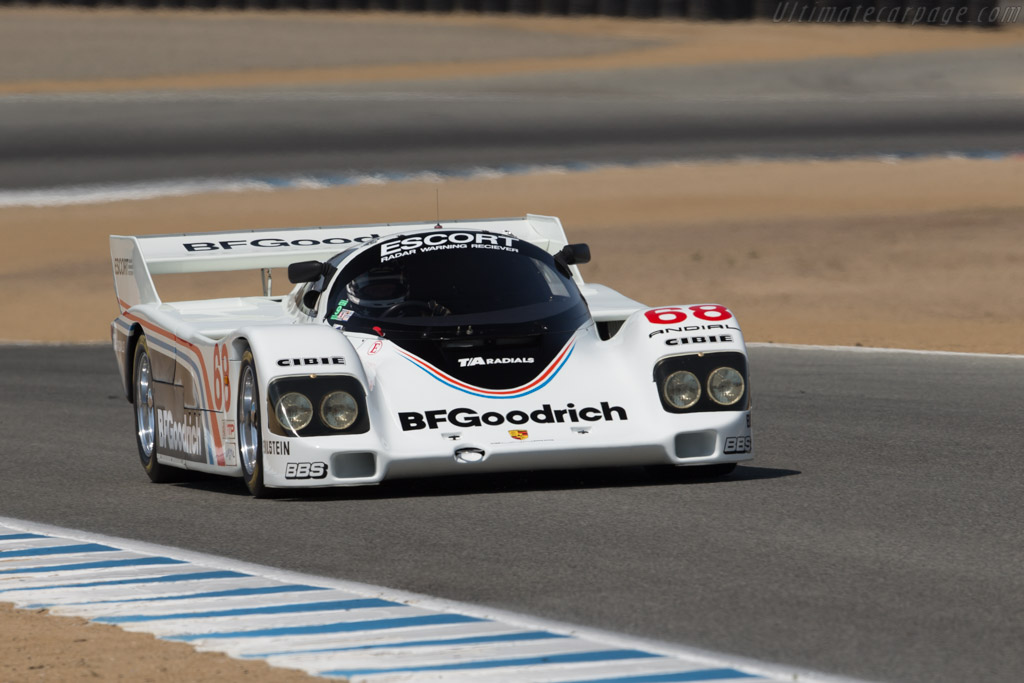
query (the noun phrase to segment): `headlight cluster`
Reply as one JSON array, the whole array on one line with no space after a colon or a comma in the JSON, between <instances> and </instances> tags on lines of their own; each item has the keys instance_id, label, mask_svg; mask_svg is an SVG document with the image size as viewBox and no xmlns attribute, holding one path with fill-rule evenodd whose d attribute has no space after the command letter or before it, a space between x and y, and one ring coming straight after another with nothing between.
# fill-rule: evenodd
<instances>
[{"instance_id":1,"label":"headlight cluster","mask_svg":"<svg viewBox=\"0 0 1024 683\"><path fill-rule=\"evenodd\" d=\"M745 385L742 375L732 367L719 367L712 371L707 381L708 396L717 404L723 406L732 406L744 395ZM664 383L663 392L665 399L673 406L681 410L689 409L698 402L702 394L701 383L692 372L682 370L671 373Z\"/></svg>"},{"instance_id":2,"label":"headlight cluster","mask_svg":"<svg viewBox=\"0 0 1024 683\"><path fill-rule=\"evenodd\" d=\"M688 371L682 370L671 373L664 383L663 394L666 400L673 406L682 410L689 409L697 403L701 395L701 384L695 375Z\"/></svg>"},{"instance_id":3,"label":"headlight cluster","mask_svg":"<svg viewBox=\"0 0 1024 683\"><path fill-rule=\"evenodd\" d=\"M320 420L325 426L338 431L344 430L354 424L359 414L358 403L352 395L344 391L334 391L324 396L320 402L319 413ZM314 417L313 404L307 396L298 392L289 392L279 398L275 407L275 413L279 422L289 431L298 432L306 428Z\"/></svg>"},{"instance_id":4,"label":"headlight cluster","mask_svg":"<svg viewBox=\"0 0 1024 683\"><path fill-rule=\"evenodd\" d=\"M343 391L336 391L327 395L321 402L319 413L321 420L329 427L336 430L344 430L354 424L358 416L359 411L357 402L351 394Z\"/></svg>"},{"instance_id":5,"label":"headlight cluster","mask_svg":"<svg viewBox=\"0 0 1024 683\"><path fill-rule=\"evenodd\" d=\"M655 368L654 378L659 388L663 405L669 412L732 410L744 409L747 404L740 402L747 395L746 374L746 359L742 353L729 353L716 354L691 354L663 359Z\"/></svg>"},{"instance_id":6,"label":"headlight cluster","mask_svg":"<svg viewBox=\"0 0 1024 683\"><path fill-rule=\"evenodd\" d=\"M309 425L313 416L313 409L312 404L306 396L297 392L291 392L282 396L276 403L275 414L279 422L288 430L297 432Z\"/></svg>"},{"instance_id":7,"label":"headlight cluster","mask_svg":"<svg viewBox=\"0 0 1024 683\"><path fill-rule=\"evenodd\" d=\"M745 384L742 374L732 367L718 367L709 376L707 384L710 397L719 405L730 406L738 402L745 392Z\"/></svg>"},{"instance_id":8,"label":"headlight cluster","mask_svg":"<svg viewBox=\"0 0 1024 683\"><path fill-rule=\"evenodd\" d=\"M364 433L370 428L365 409L364 391L356 378L349 376L322 376L288 377L273 380L270 384L268 393L269 407L274 417L269 427L272 432L285 436L320 436L343 432L351 434Z\"/></svg>"}]
</instances>

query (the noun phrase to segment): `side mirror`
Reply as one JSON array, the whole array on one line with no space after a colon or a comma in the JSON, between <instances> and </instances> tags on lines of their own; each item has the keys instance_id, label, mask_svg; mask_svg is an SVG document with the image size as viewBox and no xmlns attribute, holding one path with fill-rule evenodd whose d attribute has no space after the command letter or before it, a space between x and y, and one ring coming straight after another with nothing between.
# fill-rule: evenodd
<instances>
[{"instance_id":1,"label":"side mirror","mask_svg":"<svg viewBox=\"0 0 1024 683\"><path fill-rule=\"evenodd\" d=\"M569 244L561 250L561 253L566 255L566 261L568 265L581 264L589 263L591 259L591 252L588 244L584 243L577 243L575 244Z\"/></svg>"},{"instance_id":2,"label":"side mirror","mask_svg":"<svg viewBox=\"0 0 1024 683\"><path fill-rule=\"evenodd\" d=\"M315 282L332 271L334 267L329 264L318 261L305 261L289 264L288 269L288 277L290 282L294 284L308 282Z\"/></svg>"},{"instance_id":3,"label":"side mirror","mask_svg":"<svg viewBox=\"0 0 1024 683\"><path fill-rule=\"evenodd\" d=\"M578 243L574 244L568 244L559 251L554 257L556 262L568 273L568 265L584 264L590 262L591 258L590 250L588 245L584 243Z\"/></svg>"}]
</instances>

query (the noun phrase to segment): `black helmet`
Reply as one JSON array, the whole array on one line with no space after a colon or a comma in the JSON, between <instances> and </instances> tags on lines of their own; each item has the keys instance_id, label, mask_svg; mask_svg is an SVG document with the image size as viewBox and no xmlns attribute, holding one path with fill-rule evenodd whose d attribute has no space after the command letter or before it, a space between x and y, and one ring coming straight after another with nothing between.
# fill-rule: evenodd
<instances>
[{"instance_id":1,"label":"black helmet","mask_svg":"<svg viewBox=\"0 0 1024 683\"><path fill-rule=\"evenodd\" d=\"M372 308L386 308L405 301L410 290L402 269L392 266L379 266L357 276L349 282L346 288L349 300L355 305Z\"/></svg>"}]
</instances>

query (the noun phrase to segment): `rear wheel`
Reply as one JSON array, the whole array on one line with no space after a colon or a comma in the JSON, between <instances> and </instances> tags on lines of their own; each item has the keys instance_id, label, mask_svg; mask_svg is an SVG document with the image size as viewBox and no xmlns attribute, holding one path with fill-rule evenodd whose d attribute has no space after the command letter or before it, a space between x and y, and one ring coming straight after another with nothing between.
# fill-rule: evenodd
<instances>
[{"instance_id":1,"label":"rear wheel","mask_svg":"<svg viewBox=\"0 0 1024 683\"><path fill-rule=\"evenodd\" d=\"M162 464L157 461L156 434L156 413L154 391L154 383L151 359L146 338L142 334L136 343L133 361L133 398L137 443L140 459L145 470L152 482L161 483L180 480L184 471Z\"/></svg>"},{"instance_id":2,"label":"rear wheel","mask_svg":"<svg viewBox=\"0 0 1024 683\"><path fill-rule=\"evenodd\" d=\"M251 349L246 348L243 353L239 379L239 394L236 403L239 453L242 469L242 477L248 489L253 496L258 498L270 496L270 490L263 484L263 468L261 407L258 378Z\"/></svg>"}]
</instances>

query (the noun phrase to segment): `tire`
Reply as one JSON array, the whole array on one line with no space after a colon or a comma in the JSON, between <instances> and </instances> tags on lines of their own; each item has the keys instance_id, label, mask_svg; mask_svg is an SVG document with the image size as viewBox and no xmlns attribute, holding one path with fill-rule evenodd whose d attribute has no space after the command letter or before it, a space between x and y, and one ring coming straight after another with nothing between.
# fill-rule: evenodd
<instances>
[{"instance_id":1,"label":"tire","mask_svg":"<svg viewBox=\"0 0 1024 683\"><path fill-rule=\"evenodd\" d=\"M239 459L242 469L242 477L250 493L257 498L269 497L272 491L263 484L263 470L261 403L258 378L251 350L247 347L243 352L238 384L238 395L236 403L236 418L238 438Z\"/></svg>"},{"instance_id":2,"label":"tire","mask_svg":"<svg viewBox=\"0 0 1024 683\"><path fill-rule=\"evenodd\" d=\"M723 477L732 473L737 468L737 463L722 463L718 464L693 466L657 465L646 467L649 474L657 478L679 480L703 479Z\"/></svg>"},{"instance_id":3,"label":"tire","mask_svg":"<svg viewBox=\"0 0 1024 683\"><path fill-rule=\"evenodd\" d=\"M151 481L157 483L164 483L182 480L186 474L184 470L159 463L157 459L156 436L156 410L155 406L151 357L145 335L141 335L136 344L133 357L133 400L137 445L141 462Z\"/></svg>"}]
</instances>

